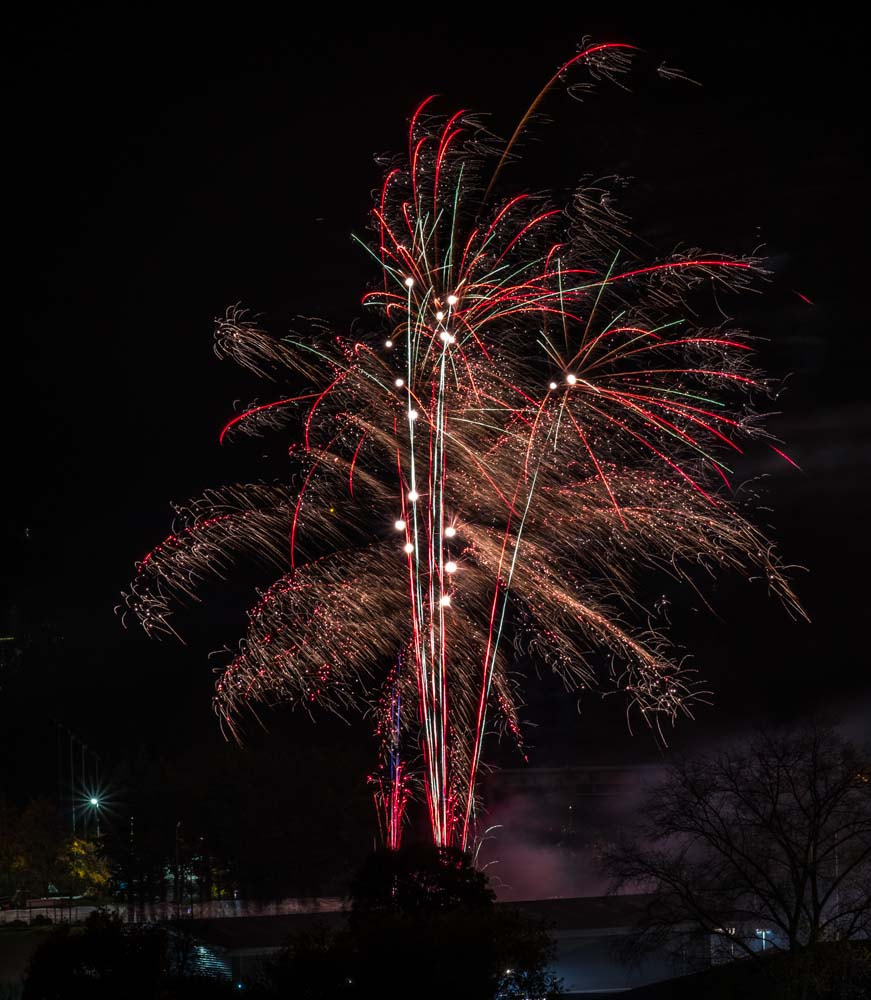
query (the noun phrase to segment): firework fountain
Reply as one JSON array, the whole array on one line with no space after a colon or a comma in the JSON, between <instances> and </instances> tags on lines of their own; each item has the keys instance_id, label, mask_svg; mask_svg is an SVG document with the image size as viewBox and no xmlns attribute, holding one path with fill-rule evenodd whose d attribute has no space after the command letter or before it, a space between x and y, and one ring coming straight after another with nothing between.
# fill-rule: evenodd
<instances>
[{"instance_id":1,"label":"firework fountain","mask_svg":"<svg viewBox=\"0 0 871 1000\"><path fill-rule=\"evenodd\" d=\"M632 629L635 581L644 570L665 571L688 582L692 564L762 576L789 607L801 613L771 546L743 514L731 491L728 457L765 436L749 405L766 387L752 365L752 345L743 331L695 325L684 301L699 288L744 288L761 271L757 260L698 254L645 263L632 258L625 224L596 189L582 188L564 208L530 194L494 197L495 181L542 96L567 72L609 78L626 70L630 46L590 45L562 67L537 98L510 141L500 145L473 114L437 115L431 98L411 118L407 159L389 169L372 213L379 285L363 297L364 309L381 317L380 333L350 338L319 328L281 338L270 336L236 308L217 322L215 351L272 380L285 380L293 393L235 415L221 436L292 429L297 485L247 485L215 490L179 510L173 533L142 560L125 602L149 632L172 632L172 608L244 558L275 567L279 576L250 609L247 636L217 682L215 708L233 732L241 710L279 702L373 711L383 748L383 763L374 777L386 843L398 847L405 804L417 787L427 804L435 843L467 846L475 831L476 785L487 734L500 727L520 739L518 680L509 667L512 648L550 666L572 691L620 690L653 728L690 712L700 684L654 628Z\"/></svg>"}]
</instances>

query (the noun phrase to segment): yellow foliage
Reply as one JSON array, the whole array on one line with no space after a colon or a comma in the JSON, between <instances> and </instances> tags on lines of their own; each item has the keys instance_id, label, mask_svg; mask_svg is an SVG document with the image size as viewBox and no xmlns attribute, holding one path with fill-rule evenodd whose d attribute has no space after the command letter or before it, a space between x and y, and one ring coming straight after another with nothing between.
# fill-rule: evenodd
<instances>
[{"instance_id":1,"label":"yellow foliage","mask_svg":"<svg viewBox=\"0 0 871 1000\"><path fill-rule=\"evenodd\" d=\"M81 838L74 837L67 841L59 856L59 860L74 883L77 890L86 894L96 893L108 886L110 879L110 874L107 862L99 852L98 846L92 842Z\"/></svg>"}]
</instances>

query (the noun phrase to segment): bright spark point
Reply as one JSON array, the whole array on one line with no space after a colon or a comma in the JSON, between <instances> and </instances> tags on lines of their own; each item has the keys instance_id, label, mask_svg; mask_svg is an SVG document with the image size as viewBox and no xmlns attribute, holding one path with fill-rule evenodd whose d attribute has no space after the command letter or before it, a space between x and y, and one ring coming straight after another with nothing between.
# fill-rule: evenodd
<instances>
[{"instance_id":1,"label":"bright spark point","mask_svg":"<svg viewBox=\"0 0 871 1000\"><path fill-rule=\"evenodd\" d=\"M573 374L569 373L566 378L567 383L570 385L574 385L577 381L577 377Z\"/></svg>"},{"instance_id":2,"label":"bright spark point","mask_svg":"<svg viewBox=\"0 0 871 1000\"><path fill-rule=\"evenodd\" d=\"M99 801L96 797L92 797L88 800L92 806L97 806L99 805Z\"/></svg>"},{"instance_id":3,"label":"bright spark point","mask_svg":"<svg viewBox=\"0 0 871 1000\"><path fill-rule=\"evenodd\" d=\"M392 348L393 344L393 340L386 340L385 343L385 347L388 348Z\"/></svg>"},{"instance_id":4,"label":"bright spark point","mask_svg":"<svg viewBox=\"0 0 871 1000\"><path fill-rule=\"evenodd\" d=\"M404 545L404 550L407 554L411 554L414 550L414 545L410 541Z\"/></svg>"},{"instance_id":5,"label":"bright spark point","mask_svg":"<svg viewBox=\"0 0 871 1000\"><path fill-rule=\"evenodd\" d=\"M440 311L436 312L436 318L439 322L443 320L444 318L444 312Z\"/></svg>"},{"instance_id":6,"label":"bright spark point","mask_svg":"<svg viewBox=\"0 0 871 1000\"><path fill-rule=\"evenodd\" d=\"M397 519L395 522L395 529L401 531L405 530L406 522L402 519Z\"/></svg>"},{"instance_id":7,"label":"bright spark point","mask_svg":"<svg viewBox=\"0 0 871 1000\"><path fill-rule=\"evenodd\" d=\"M444 532L447 537L454 537L456 533L456 528L452 526L447 526Z\"/></svg>"},{"instance_id":8,"label":"bright spark point","mask_svg":"<svg viewBox=\"0 0 871 1000\"><path fill-rule=\"evenodd\" d=\"M414 283L414 279L411 277L407 277L405 280L405 285L409 288L413 287Z\"/></svg>"},{"instance_id":9,"label":"bright spark point","mask_svg":"<svg viewBox=\"0 0 871 1000\"><path fill-rule=\"evenodd\" d=\"M415 490L411 490L407 495L408 500L412 502L416 502L419 498L419 493Z\"/></svg>"},{"instance_id":10,"label":"bright spark point","mask_svg":"<svg viewBox=\"0 0 871 1000\"><path fill-rule=\"evenodd\" d=\"M456 304L458 300L457 296L452 294L448 296L447 300L448 304L452 306Z\"/></svg>"},{"instance_id":11,"label":"bright spark point","mask_svg":"<svg viewBox=\"0 0 871 1000\"><path fill-rule=\"evenodd\" d=\"M419 414L415 409L410 409L408 415L410 420L414 421L418 418Z\"/></svg>"},{"instance_id":12,"label":"bright spark point","mask_svg":"<svg viewBox=\"0 0 871 1000\"><path fill-rule=\"evenodd\" d=\"M456 572L457 566L456 562L450 561L445 564L445 570L448 574L452 574Z\"/></svg>"},{"instance_id":13,"label":"bright spark point","mask_svg":"<svg viewBox=\"0 0 871 1000\"><path fill-rule=\"evenodd\" d=\"M558 387L557 383L552 381L549 384L549 389L553 391L557 389Z\"/></svg>"},{"instance_id":14,"label":"bright spark point","mask_svg":"<svg viewBox=\"0 0 871 1000\"><path fill-rule=\"evenodd\" d=\"M447 344L451 344L455 342L455 337L446 331L444 331L439 335L442 341Z\"/></svg>"},{"instance_id":15,"label":"bright spark point","mask_svg":"<svg viewBox=\"0 0 871 1000\"><path fill-rule=\"evenodd\" d=\"M395 383L396 387L402 387L404 384L404 380L401 378L396 378Z\"/></svg>"},{"instance_id":16,"label":"bright spark point","mask_svg":"<svg viewBox=\"0 0 871 1000\"><path fill-rule=\"evenodd\" d=\"M449 595L443 595L440 599L439 604L443 607L450 606L451 602L451 599Z\"/></svg>"}]
</instances>

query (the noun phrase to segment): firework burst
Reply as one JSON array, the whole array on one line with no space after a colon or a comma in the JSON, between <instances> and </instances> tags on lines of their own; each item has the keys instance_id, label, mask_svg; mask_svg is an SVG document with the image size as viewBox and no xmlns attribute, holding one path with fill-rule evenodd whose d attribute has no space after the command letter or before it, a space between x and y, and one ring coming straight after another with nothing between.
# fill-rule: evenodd
<instances>
[{"instance_id":1,"label":"firework burst","mask_svg":"<svg viewBox=\"0 0 871 1000\"><path fill-rule=\"evenodd\" d=\"M388 171L372 214L379 285L363 297L364 308L382 319L378 335L347 338L318 327L305 336L271 337L236 309L217 322L215 350L257 373L298 388L292 393L231 419L221 437L300 428L291 452L301 485L239 486L212 492L181 510L172 534L141 562L126 602L149 632L171 631L172 606L243 557L276 567L280 575L250 610L247 635L217 683L216 709L232 729L241 710L281 702L374 710L385 756L375 779L387 843L398 845L403 811L416 779L427 803L435 842L466 846L475 826L476 786L487 731L500 725L520 739L519 692L509 662L508 637L551 666L572 690L620 689L651 726L689 712L699 686L656 631L633 629L629 622L638 575L653 568L687 580L692 564L762 576L790 608L800 611L770 544L740 511L731 493L728 460L764 434L748 405L764 386L742 331L701 327L690 320L685 296L699 286L742 288L759 273L758 261L698 254L645 263L629 256L624 221L608 210L598 191L584 188L564 208L526 193L496 198L494 181L541 96L565 73L585 68L597 79L625 70L627 45L589 46L554 75L504 147L467 111L438 117L429 98L410 119L408 156ZM343 493L340 517L328 514Z\"/></svg>"}]
</instances>

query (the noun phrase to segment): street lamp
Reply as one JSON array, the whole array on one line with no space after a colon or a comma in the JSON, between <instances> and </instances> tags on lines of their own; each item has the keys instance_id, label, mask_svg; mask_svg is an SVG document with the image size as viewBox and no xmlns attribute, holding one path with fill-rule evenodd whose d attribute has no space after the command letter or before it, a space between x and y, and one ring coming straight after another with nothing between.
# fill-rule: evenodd
<instances>
[{"instance_id":1,"label":"street lamp","mask_svg":"<svg viewBox=\"0 0 871 1000\"><path fill-rule=\"evenodd\" d=\"M94 814L96 823L96 836L99 837L101 833L100 828L100 810L101 802L98 796L91 796L87 801Z\"/></svg>"}]
</instances>

